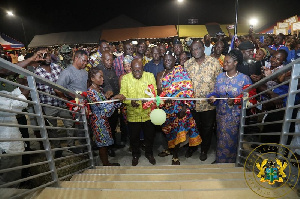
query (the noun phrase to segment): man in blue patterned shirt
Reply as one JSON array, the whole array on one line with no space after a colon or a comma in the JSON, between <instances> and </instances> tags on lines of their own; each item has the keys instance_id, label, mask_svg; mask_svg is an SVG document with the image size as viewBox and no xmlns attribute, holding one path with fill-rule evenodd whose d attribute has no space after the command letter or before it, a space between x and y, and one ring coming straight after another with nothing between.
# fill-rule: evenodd
<instances>
[{"instance_id":1,"label":"man in blue patterned shirt","mask_svg":"<svg viewBox=\"0 0 300 199\"><path fill-rule=\"evenodd\" d=\"M104 51L110 50L109 45L109 43L105 40L100 40L99 42L99 46L97 52L93 54L89 57L88 62L86 66L87 66L87 69L94 67L95 67L100 64L101 60L102 54Z\"/></svg>"},{"instance_id":2,"label":"man in blue patterned shirt","mask_svg":"<svg viewBox=\"0 0 300 199\"><path fill-rule=\"evenodd\" d=\"M121 75L125 74L124 66L123 65L124 57L127 55L133 56L133 46L131 42L132 41L126 41L124 47L124 51L123 55L119 56L114 59L113 65L116 72L116 74L118 77L118 79Z\"/></svg>"}]
</instances>

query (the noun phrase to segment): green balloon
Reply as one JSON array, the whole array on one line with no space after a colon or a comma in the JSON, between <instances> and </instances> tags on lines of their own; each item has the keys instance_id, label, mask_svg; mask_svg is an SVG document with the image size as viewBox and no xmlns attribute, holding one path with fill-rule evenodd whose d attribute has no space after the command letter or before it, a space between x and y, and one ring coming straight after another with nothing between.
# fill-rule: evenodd
<instances>
[{"instance_id":1,"label":"green balloon","mask_svg":"<svg viewBox=\"0 0 300 199\"><path fill-rule=\"evenodd\" d=\"M150 114L150 118L152 123L156 125L162 125L166 120L166 114L164 110L160 109L154 109Z\"/></svg>"}]
</instances>

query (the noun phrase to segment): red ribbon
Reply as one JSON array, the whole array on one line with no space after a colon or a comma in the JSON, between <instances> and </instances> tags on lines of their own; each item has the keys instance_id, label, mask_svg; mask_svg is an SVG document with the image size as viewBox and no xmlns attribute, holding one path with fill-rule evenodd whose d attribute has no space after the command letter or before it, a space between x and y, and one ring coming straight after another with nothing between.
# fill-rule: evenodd
<instances>
[{"instance_id":1,"label":"red ribbon","mask_svg":"<svg viewBox=\"0 0 300 199\"><path fill-rule=\"evenodd\" d=\"M247 96L252 99L248 99L250 100L248 101L254 105L255 104L257 104L257 102L256 98L251 98L253 96L257 94L256 89L254 88L252 89L248 92L249 96ZM234 99L234 104L240 104L241 102L242 97L243 99L243 94L238 95L236 98L241 98L239 99ZM250 86L252 85L250 84L246 84L248 85L243 86L243 90L244 90ZM255 107L251 109L251 111L254 115L256 113ZM238 107L241 108L241 106Z\"/></svg>"},{"instance_id":2,"label":"red ribbon","mask_svg":"<svg viewBox=\"0 0 300 199\"><path fill-rule=\"evenodd\" d=\"M151 111L157 107L155 101L153 100L149 101L146 101L148 102L144 103L142 107L144 108L142 109L149 109L147 108L151 107ZM156 95L154 87L151 83L149 86L148 84L148 89L150 90L154 97L156 97Z\"/></svg>"},{"instance_id":3,"label":"red ribbon","mask_svg":"<svg viewBox=\"0 0 300 199\"><path fill-rule=\"evenodd\" d=\"M67 108L68 106L70 111L79 112L81 109L81 107L77 105L73 105L76 104L76 101L74 100L70 100L70 102L73 102L71 103L67 103L66 104ZM82 102L83 108L85 108L87 118L89 118L89 116L91 112L90 106L89 105L86 99L85 98ZM82 96L86 98L87 98L87 92L82 92L81 95ZM75 113L72 114L74 120L75 118L75 117L76 113ZM74 103L75 104L71 104L73 103Z\"/></svg>"}]
</instances>

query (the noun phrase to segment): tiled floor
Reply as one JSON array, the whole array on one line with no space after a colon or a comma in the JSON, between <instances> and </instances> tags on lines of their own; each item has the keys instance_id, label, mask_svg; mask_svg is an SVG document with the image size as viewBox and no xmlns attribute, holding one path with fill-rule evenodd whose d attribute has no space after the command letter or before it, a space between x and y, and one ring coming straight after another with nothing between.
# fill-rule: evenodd
<instances>
[{"instance_id":1,"label":"tiled floor","mask_svg":"<svg viewBox=\"0 0 300 199\"><path fill-rule=\"evenodd\" d=\"M184 147L180 148L179 153L179 158L182 166L183 165L191 165L204 164L208 164L212 163L215 159L215 149L216 145L215 136L213 136L212 141L211 147L208 153L208 157L207 160L203 161L202 162L199 158L200 154L200 147L198 147L198 150L194 153L192 157L188 158L185 157L185 153L188 147ZM164 157L160 157L159 158L158 153L165 149L166 143L165 138L161 132L157 132L155 139L154 148L154 156L156 160L156 165L171 165L172 159L171 161L172 156L171 155ZM121 166L131 166L131 162L132 158L131 153L128 149L129 147L129 143L127 143L125 148L115 150L116 154L116 157L109 157L109 161L112 162L116 162L120 163ZM150 162L145 158L143 150L142 155L139 160L139 164L136 166L151 166ZM117 133L117 139L119 139L120 133Z\"/></svg>"},{"instance_id":2,"label":"tiled floor","mask_svg":"<svg viewBox=\"0 0 300 199\"><path fill-rule=\"evenodd\" d=\"M180 148L179 153L179 158L182 165L188 165L207 164L211 164L215 159L216 137L213 135L210 149L208 153L208 158L204 161L199 160L200 152L200 144L198 150L194 153L192 157L188 158L185 158L185 154L187 147ZM156 165L171 165L172 159L171 155L164 157L158 157L158 153L162 151L166 148L167 144L164 136L162 132L157 132L154 143L154 156L156 160ZM121 166L131 166L131 162L132 158L131 153L128 149L129 147L129 140L128 140L125 148L115 150L116 157L109 157L109 162L117 162L121 164ZM151 166L150 162L145 158L143 150L141 152L142 156L140 157L138 166ZM32 148L40 149L39 148L38 142L33 141L31 145ZM121 135L119 127L117 127L117 132L116 136L118 141L120 141L120 137ZM30 137L35 138L35 136L30 129ZM96 149L93 154L97 154L98 152ZM101 162L98 159L97 162ZM63 137L66 136L64 133ZM63 123L58 123L61 124Z\"/></svg>"}]
</instances>

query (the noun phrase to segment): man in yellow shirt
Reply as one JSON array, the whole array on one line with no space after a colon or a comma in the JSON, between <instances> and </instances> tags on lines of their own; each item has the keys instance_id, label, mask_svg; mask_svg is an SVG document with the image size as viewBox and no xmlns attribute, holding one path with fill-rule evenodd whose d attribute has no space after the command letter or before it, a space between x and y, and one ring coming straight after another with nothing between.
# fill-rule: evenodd
<instances>
[{"instance_id":1,"label":"man in yellow shirt","mask_svg":"<svg viewBox=\"0 0 300 199\"><path fill-rule=\"evenodd\" d=\"M132 148L132 155L133 157L132 162L132 166L137 166L140 155L139 142L140 144L140 133L142 129L144 136L145 152L145 156L152 165L156 164L156 160L153 156L153 145L155 134L155 126L151 123L150 118L150 108L146 109L142 109L142 101L131 100L125 100L124 102L127 107L127 116L128 124L130 132L130 144ZM145 92L149 85L153 85L156 93L156 82L153 74L148 72L143 72L143 64L142 59L138 58L132 61L131 65L132 69L132 73L124 75L121 81L121 86L120 93L124 95L127 98L147 98L149 97Z\"/></svg>"}]
</instances>

